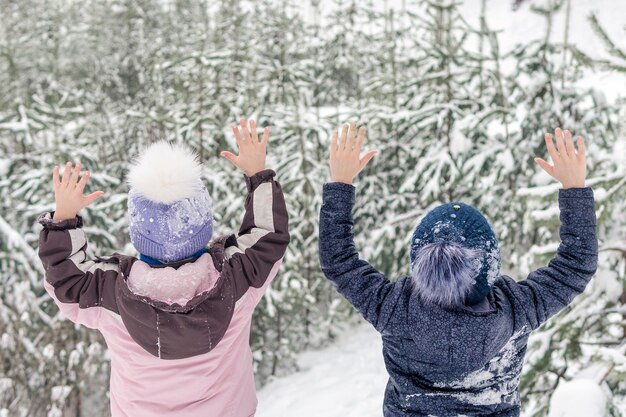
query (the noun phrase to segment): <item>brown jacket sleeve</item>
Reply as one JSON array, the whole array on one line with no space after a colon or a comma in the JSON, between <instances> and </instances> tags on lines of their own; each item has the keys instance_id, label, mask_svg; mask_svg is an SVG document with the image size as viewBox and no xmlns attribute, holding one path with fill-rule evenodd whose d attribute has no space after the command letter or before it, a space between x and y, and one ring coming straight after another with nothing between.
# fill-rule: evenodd
<instances>
[{"instance_id":1,"label":"brown jacket sleeve","mask_svg":"<svg viewBox=\"0 0 626 417\"><path fill-rule=\"evenodd\" d=\"M283 258L290 239L288 231L288 215L283 193L280 184L272 178L277 174L272 170L267 169L260 172L251 177L244 176L249 194L245 202L245 212L243 221L236 239L236 244L225 249L226 264L223 273L231 273L235 286L235 295L238 300L251 287L258 288L262 287L275 264Z\"/></svg>"},{"instance_id":2,"label":"brown jacket sleeve","mask_svg":"<svg viewBox=\"0 0 626 417\"><path fill-rule=\"evenodd\" d=\"M38 222L43 225L39 238L39 256L43 264L45 272L45 287L61 310L70 320L93 328L97 327L101 309L90 309L94 307L103 307L117 313L115 297L115 284L119 271L119 267L117 263L100 262L86 259L87 240L83 229L82 217L78 215L74 218L56 222L52 218L54 212L45 212L38 217Z\"/></svg>"}]
</instances>

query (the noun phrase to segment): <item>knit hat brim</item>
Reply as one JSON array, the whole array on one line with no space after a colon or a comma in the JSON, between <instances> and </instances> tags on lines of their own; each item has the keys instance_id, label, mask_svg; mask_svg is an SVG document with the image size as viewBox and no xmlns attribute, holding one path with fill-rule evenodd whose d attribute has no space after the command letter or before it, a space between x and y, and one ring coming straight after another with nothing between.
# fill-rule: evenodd
<instances>
[{"instance_id":1,"label":"knit hat brim","mask_svg":"<svg viewBox=\"0 0 626 417\"><path fill-rule=\"evenodd\" d=\"M416 228L411 239L410 256L412 273L415 286L424 297L444 305L462 304L473 305L481 301L488 293L499 275L501 262L497 239L493 230L487 219L475 208L467 204L455 202L441 205L428 212ZM435 264L434 254L440 264ZM465 252L459 248L467 248ZM459 294L465 294L464 298Z\"/></svg>"}]
</instances>

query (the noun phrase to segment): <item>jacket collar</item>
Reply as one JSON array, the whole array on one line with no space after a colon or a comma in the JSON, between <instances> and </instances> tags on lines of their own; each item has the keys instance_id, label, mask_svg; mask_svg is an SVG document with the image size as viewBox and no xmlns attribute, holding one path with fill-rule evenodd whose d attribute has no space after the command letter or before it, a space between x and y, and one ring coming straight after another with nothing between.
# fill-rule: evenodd
<instances>
[{"instance_id":1,"label":"jacket collar","mask_svg":"<svg viewBox=\"0 0 626 417\"><path fill-rule=\"evenodd\" d=\"M166 266L179 265L185 263L194 261L198 258L203 254L208 252L208 248L203 248L193 254L189 257L179 260L168 262L164 262L148 256L144 254L140 254L140 260L152 266Z\"/></svg>"}]
</instances>

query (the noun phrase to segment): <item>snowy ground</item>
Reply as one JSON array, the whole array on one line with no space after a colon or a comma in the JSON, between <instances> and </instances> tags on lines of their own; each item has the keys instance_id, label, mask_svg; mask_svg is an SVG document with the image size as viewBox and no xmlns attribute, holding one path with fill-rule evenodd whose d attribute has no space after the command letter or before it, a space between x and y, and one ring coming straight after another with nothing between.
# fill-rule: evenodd
<instances>
[{"instance_id":1,"label":"snowy ground","mask_svg":"<svg viewBox=\"0 0 626 417\"><path fill-rule=\"evenodd\" d=\"M377 332L368 323L362 323L344 333L332 346L322 350L305 352L300 355L298 362L301 370L296 373L276 379L262 388L258 393L259 402L256 417L380 417L382 413L383 394L387 379L381 351L382 347L381 339ZM606 405L606 397L601 388L594 382L588 379L579 379L560 384L552 399L549 417L600 417L605 415Z\"/></svg>"},{"instance_id":2,"label":"snowy ground","mask_svg":"<svg viewBox=\"0 0 626 417\"><path fill-rule=\"evenodd\" d=\"M298 362L302 371L277 379L262 388L258 393L259 403L257 417L380 417L382 413L382 403L384 390L387 380L387 376L382 357L382 343L380 337L370 324L363 323L343 334L335 344L323 350L302 353Z\"/></svg>"}]
</instances>

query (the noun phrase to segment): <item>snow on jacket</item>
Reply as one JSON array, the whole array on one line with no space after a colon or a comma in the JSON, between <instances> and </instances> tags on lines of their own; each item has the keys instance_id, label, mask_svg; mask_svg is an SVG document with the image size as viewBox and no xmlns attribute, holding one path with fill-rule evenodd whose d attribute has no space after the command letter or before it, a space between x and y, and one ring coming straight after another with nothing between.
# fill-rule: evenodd
<instances>
[{"instance_id":1,"label":"snow on jacket","mask_svg":"<svg viewBox=\"0 0 626 417\"><path fill-rule=\"evenodd\" d=\"M590 188L559 189L561 244L549 265L532 272L525 280L518 282L505 275L500 276L483 302L472 308L448 310L425 302L413 293L411 277L405 276L392 283L359 256L353 242L353 220L351 212L355 201L354 186L338 183L324 184L323 201L320 217L320 254L323 271L337 289L382 335L384 360L390 377L385 392L383 412L385 417L424 416L436 417L479 416L511 417L520 415L519 381L530 332L569 304L575 296L581 293L596 271L598 250L593 192Z\"/></svg>"},{"instance_id":2,"label":"snow on jacket","mask_svg":"<svg viewBox=\"0 0 626 417\"><path fill-rule=\"evenodd\" d=\"M45 269L45 287L64 315L74 322L100 331L105 338L111 357L110 397L112 417L160 417L170 415L181 417L245 417L254 415L257 404L249 339L251 320L254 309L277 272L289 241L287 212L281 187L273 178L276 173L271 170L264 170L251 177L244 176L249 193L245 203L245 213L239 233L213 241L207 252L198 258L161 265L150 265L136 258L117 253L94 260L86 260L87 243L81 216L57 222L52 220L53 212L45 212L38 218L44 229L40 233L39 254ZM150 286L159 282L163 283L156 291L161 299L148 297ZM171 283L177 280L185 281L177 293Z\"/></svg>"}]
</instances>

